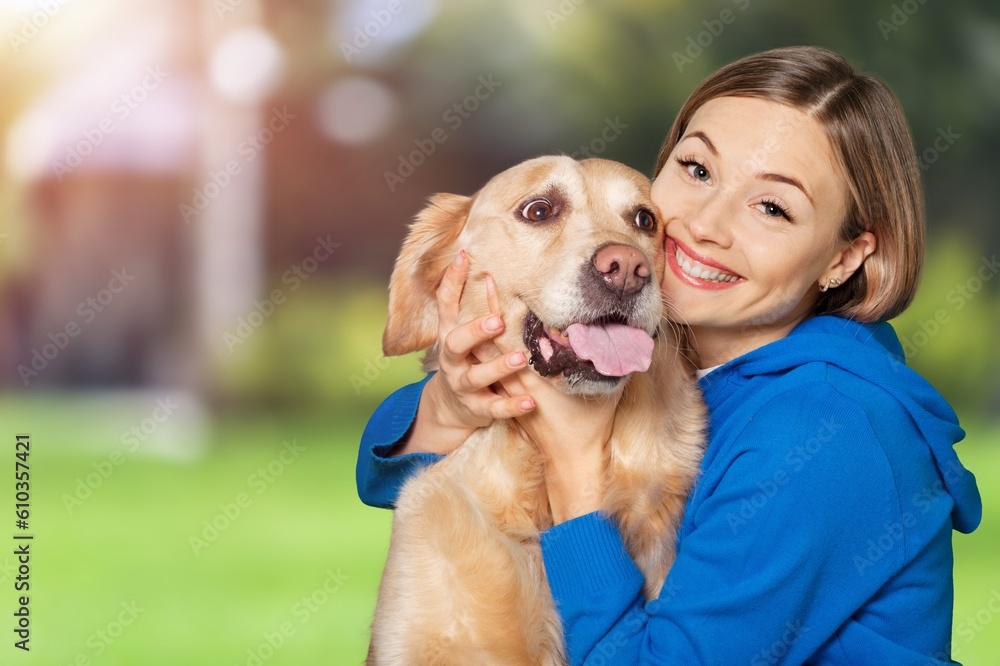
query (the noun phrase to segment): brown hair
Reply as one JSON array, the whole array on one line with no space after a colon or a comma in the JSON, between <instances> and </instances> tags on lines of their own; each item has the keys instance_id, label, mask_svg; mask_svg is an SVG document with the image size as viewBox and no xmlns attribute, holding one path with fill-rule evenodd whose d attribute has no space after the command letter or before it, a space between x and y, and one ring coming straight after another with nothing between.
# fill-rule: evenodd
<instances>
[{"instance_id":1,"label":"brown hair","mask_svg":"<svg viewBox=\"0 0 1000 666\"><path fill-rule=\"evenodd\" d=\"M802 110L821 124L842 164L852 198L839 236L847 243L866 230L876 236L876 250L843 286L822 293L815 313L830 313L865 322L884 321L900 314L912 300L920 279L925 243L924 203L915 148L902 110L892 91L880 79L859 73L845 58L819 47L785 47L750 55L723 67L703 81L687 99L670 130L657 159L655 173L659 174L695 112L708 101L722 96L763 98Z\"/></svg>"}]
</instances>

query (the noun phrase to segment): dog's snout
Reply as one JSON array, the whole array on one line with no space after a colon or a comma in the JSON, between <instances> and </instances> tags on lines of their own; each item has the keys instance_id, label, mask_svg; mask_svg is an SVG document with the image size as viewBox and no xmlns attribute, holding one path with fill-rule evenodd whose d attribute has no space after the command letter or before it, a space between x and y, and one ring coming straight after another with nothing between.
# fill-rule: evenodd
<instances>
[{"instance_id":1,"label":"dog's snout","mask_svg":"<svg viewBox=\"0 0 1000 666\"><path fill-rule=\"evenodd\" d=\"M600 248L593 256L592 262L596 271L603 279L607 286L617 292L628 295L636 293L649 283L651 272L648 260L642 252L632 246L617 244L611 244Z\"/></svg>"}]
</instances>

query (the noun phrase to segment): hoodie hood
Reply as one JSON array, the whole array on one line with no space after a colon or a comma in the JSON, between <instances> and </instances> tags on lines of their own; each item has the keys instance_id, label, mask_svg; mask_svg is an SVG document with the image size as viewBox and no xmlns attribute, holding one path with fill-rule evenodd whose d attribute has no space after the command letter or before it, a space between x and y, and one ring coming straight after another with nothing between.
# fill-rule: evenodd
<instances>
[{"instance_id":1,"label":"hoodie hood","mask_svg":"<svg viewBox=\"0 0 1000 666\"><path fill-rule=\"evenodd\" d=\"M830 315L822 315L807 319L790 332L787 337L752 351L727 363L722 367L745 377L784 372L807 363L826 362L869 382L892 395L912 417L930 448L944 486L955 502L952 515L954 529L968 534L979 525L982 514L982 502L974 475L961 464L953 446L965 436L954 411L933 386L905 365L904 353L894 330L889 323L865 324Z\"/></svg>"}]
</instances>

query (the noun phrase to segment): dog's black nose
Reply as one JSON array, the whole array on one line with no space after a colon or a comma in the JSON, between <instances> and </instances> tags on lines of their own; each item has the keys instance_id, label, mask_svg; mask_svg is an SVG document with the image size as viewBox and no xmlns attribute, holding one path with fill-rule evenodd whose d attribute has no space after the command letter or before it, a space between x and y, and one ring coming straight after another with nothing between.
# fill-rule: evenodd
<instances>
[{"instance_id":1,"label":"dog's black nose","mask_svg":"<svg viewBox=\"0 0 1000 666\"><path fill-rule=\"evenodd\" d=\"M609 289L622 295L630 295L636 293L649 283L651 273L648 261L644 254L636 248L627 245L611 244L600 248L593 256L592 263L594 268Z\"/></svg>"}]
</instances>

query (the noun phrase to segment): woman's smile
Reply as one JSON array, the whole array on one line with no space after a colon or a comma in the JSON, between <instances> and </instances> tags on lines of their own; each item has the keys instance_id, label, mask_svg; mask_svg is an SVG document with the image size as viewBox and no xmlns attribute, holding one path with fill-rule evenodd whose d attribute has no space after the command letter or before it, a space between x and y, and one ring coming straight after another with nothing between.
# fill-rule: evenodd
<instances>
[{"instance_id":1,"label":"woman's smile","mask_svg":"<svg viewBox=\"0 0 1000 666\"><path fill-rule=\"evenodd\" d=\"M696 111L652 184L652 196L662 213L666 229L666 266L662 286L676 317L694 331L701 364L717 364L784 335L810 314L820 294L817 285L826 276L845 278L864 258L861 254L849 267L844 261L851 256L850 244L840 240L839 233L846 215L849 194L844 172L821 124L803 111L773 101L746 97L718 97L707 102Z\"/></svg>"},{"instance_id":2,"label":"woman's smile","mask_svg":"<svg viewBox=\"0 0 1000 666\"><path fill-rule=\"evenodd\" d=\"M733 287L746 280L726 266L694 251L676 239L666 236L666 243L667 262L670 268L678 277L694 287L715 290Z\"/></svg>"}]
</instances>

